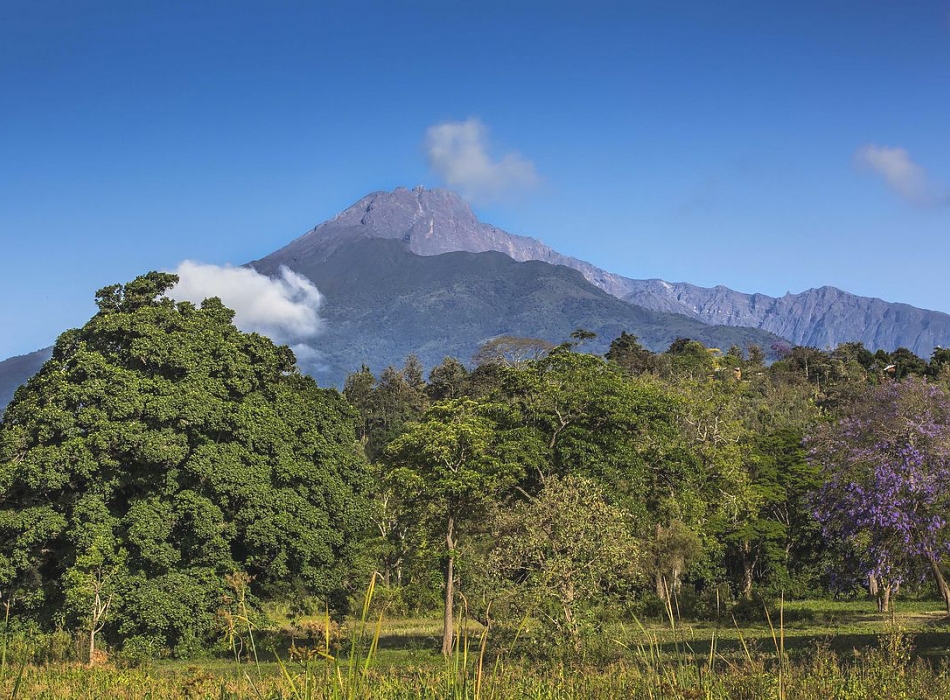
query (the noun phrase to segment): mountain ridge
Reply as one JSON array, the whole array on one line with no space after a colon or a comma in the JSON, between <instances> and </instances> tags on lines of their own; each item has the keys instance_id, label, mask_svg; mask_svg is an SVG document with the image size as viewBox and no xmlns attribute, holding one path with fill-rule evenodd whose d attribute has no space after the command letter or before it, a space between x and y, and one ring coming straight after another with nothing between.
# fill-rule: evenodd
<instances>
[{"instance_id":1,"label":"mountain ridge","mask_svg":"<svg viewBox=\"0 0 950 700\"><path fill-rule=\"evenodd\" d=\"M937 345L950 345L950 314L853 294L829 285L776 297L760 293L739 292L723 285L707 288L683 282L672 283L657 278L638 280L604 270L588 262L562 254L537 239L509 233L479 220L461 197L449 190L419 188L372 192L331 219L319 225L281 250L291 254L314 247L330 251L342 241L359 237L400 238L414 254L426 256L455 251L477 252L494 251L505 253L517 261L537 260L576 269L591 283L615 297L650 310L689 316L708 324L758 328L787 339L794 344L830 349L842 342L860 341L871 350L883 349L889 351L903 346L926 358Z\"/></svg>"}]
</instances>

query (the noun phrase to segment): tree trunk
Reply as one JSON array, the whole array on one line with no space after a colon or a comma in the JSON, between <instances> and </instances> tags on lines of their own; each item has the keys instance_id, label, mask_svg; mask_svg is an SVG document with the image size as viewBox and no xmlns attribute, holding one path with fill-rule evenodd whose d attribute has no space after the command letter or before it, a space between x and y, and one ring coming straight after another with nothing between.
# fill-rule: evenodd
<instances>
[{"instance_id":1,"label":"tree trunk","mask_svg":"<svg viewBox=\"0 0 950 700\"><path fill-rule=\"evenodd\" d=\"M868 587L869 593L876 601L878 612L888 612L890 599L892 593L896 593L896 589L890 582L886 582L871 574L868 578Z\"/></svg>"},{"instance_id":2,"label":"tree trunk","mask_svg":"<svg viewBox=\"0 0 950 700\"><path fill-rule=\"evenodd\" d=\"M581 652L581 642L579 626L574 612L573 605L575 597L575 590L573 584L568 582L566 586L562 588L561 603L566 627L574 652L579 655Z\"/></svg>"},{"instance_id":3,"label":"tree trunk","mask_svg":"<svg viewBox=\"0 0 950 700\"><path fill-rule=\"evenodd\" d=\"M877 589L877 603L878 611L884 613L889 612L889 604L892 591L892 587L890 583L878 582Z\"/></svg>"},{"instance_id":4,"label":"tree trunk","mask_svg":"<svg viewBox=\"0 0 950 700\"><path fill-rule=\"evenodd\" d=\"M104 619L111 605L112 595L110 594L104 603L101 597L101 591L104 584L104 579L100 571L95 583L95 592L92 605L92 610L89 640L89 652L88 663L91 668L96 662L95 635L104 628Z\"/></svg>"},{"instance_id":5,"label":"tree trunk","mask_svg":"<svg viewBox=\"0 0 950 700\"><path fill-rule=\"evenodd\" d=\"M449 516L446 532L447 558L445 572L445 594L442 649L443 656L450 656L453 648L454 603L454 567L455 551L454 528L454 519Z\"/></svg>"},{"instance_id":6,"label":"tree trunk","mask_svg":"<svg viewBox=\"0 0 950 700\"><path fill-rule=\"evenodd\" d=\"M939 558L935 557L930 557L930 565L936 581L941 596L948 614L950 616L950 588L940 568Z\"/></svg>"},{"instance_id":7,"label":"tree trunk","mask_svg":"<svg viewBox=\"0 0 950 700\"><path fill-rule=\"evenodd\" d=\"M743 578L743 583L742 594L745 599L751 599L754 579L754 561L751 557L751 546L749 542L743 542L742 548Z\"/></svg>"},{"instance_id":8,"label":"tree trunk","mask_svg":"<svg viewBox=\"0 0 950 700\"><path fill-rule=\"evenodd\" d=\"M685 568L685 559L679 555L673 556L673 561L671 569L671 588L670 593L673 595L678 595L682 587L682 583L681 579L682 573Z\"/></svg>"}]
</instances>

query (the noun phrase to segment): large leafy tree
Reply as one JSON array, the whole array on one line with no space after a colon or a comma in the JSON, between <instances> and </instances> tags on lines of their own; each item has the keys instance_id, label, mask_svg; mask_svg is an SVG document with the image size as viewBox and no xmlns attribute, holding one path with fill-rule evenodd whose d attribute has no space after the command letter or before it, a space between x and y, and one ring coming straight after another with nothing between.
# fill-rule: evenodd
<instances>
[{"instance_id":1,"label":"large leafy tree","mask_svg":"<svg viewBox=\"0 0 950 700\"><path fill-rule=\"evenodd\" d=\"M531 434L521 429L508 406L467 399L457 399L434 403L418 422L412 424L387 447L387 456L391 469L390 477L408 508L414 513L418 523L434 531L443 539L445 548L443 654L451 654L453 644L453 628L455 569L460 533L479 517L521 477L525 464L530 462L533 442Z\"/></svg>"},{"instance_id":2,"label":"large leafy tree","mask_svg":"<svg viewBox=\"0 0 950 700\"><path fill-rule=\"evenodd\" d=\"M844 417L817 430L809 440L812 457L822 468L825 482L819 492L815 511L827 537L847 542L859 567L868 577L870 591L877 596L879 608L886 611L891 593L916 569L930 569L950 613L950 593L942 569L942 557L950 551L950 527L946 518L950 508L950 397L943 389L919 379L908 379L902 382L888 382L865 393L849 407Z\"/></svg>"},{"instance_id":3,"label":"large leafy tree","mask_svg":"<svg viewBox=\"0 0 950 700\"><path fill-rule=\"evenodd\" d=\"M591 479L575 476L551 477L541 492L535 497L517 504L498 518L496 528L496 544L489 558L490 569L503 580L498 590L512 589L519 608L536 617L546 631L552 633L558 642L567 642L576 653L580 651L583 630L593 626L597 604L605 602L612 594L629 593L632 584L640 576L642 554L634 532L636 528L629 513L610 502L601 485Z\"/></svg>"},{"instance_id":4,"label":"large leafy tree","mask_svg":"<svg viewBox=\"0 0 950 700\"><path fill-rule=\"evenodd\" d=\"M293 352L259 335L240 332L231 324L233 313L213 297L198 307L164 297L177 277L153 272L128 283L104 288L97 293L98 313L81 329L65 332L58 340L51 360L14 398L0 426L0 587L14 595L27 612L45 621L62 614L89 631L91 648L100 629L115 639L136 636L187 654L209 633L227 576L236 572L253 577L256 595L276 595L300 589L330 598L344 587L351 541L363 525L365 463L356 443L352 410L336 391L322 390L295 369Z\"/></svg>"},{"instance_id":5,"label":"large leafy tree","mask_svg":"<svg viewBox=\"0 0 950 700\"><path fill-rule=\"evenodd\" d=\"M675 435L674 400L660 386L646 379L630 380L619 367L596 356L572 351L569 346L560 346L545 357L508 370L501 393L519 411L526 426L534 430L545 445L545 459L536 475L538 483L525 483L528 490L539 491L547 477L572 474L588 476L606 483L642 505L644 484L651 479L649 472L662 469L660 465L668 457L672 439Z\"/></svg>"},{"instance_id":6,"label":"large leafy tree","mask_svg":"<svg viewBox=\"0 0 950 700\"><path fill-rule=\"evenodd\" d=\"M817 483L817 469L808 464L800 447L802 430L816 417L809 387L775 381L760 367L742 358L739 349L733 348L722 359L720 371L702 377L679 376L669 381L682 400L678 414L681 436L699 465L674 485L669 504L692 504L692 509L671 510L670 515L684 521L703 541L705 550L713 557L707 562L717 568L721 561L741 595L751 597L754 583L768 582L787 587L791 582L790 571L798 571L792 555L802 553L814 538L809 538L810 511L805 506L804 497Z\"/></svg>"}]
</instances>

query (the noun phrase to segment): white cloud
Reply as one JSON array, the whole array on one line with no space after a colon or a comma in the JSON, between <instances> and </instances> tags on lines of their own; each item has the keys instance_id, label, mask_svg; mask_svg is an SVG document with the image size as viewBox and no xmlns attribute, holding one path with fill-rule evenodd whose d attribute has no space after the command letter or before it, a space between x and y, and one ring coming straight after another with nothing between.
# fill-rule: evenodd
<instances>
[{"instance_id":1,"label":"white cloud","mask_svg":"<svg viewBox=\"0 0 950 700\"><path fill-rule=\"evenodd\" d=\"M537 186L540 180L533 163L515 152L503 155L500 159L493 160L489 152L488 129L481 121L474 117L464 121L437 124L427 130L425 144L428 163L448 186L458 190L465 197L472 200L496 200L519 193Z\"/></svg>"},{"instance_id":2,"label":"white cloud","mask_svg":"<svg viewBox=\"0 0 950 700\"><path fill-rule=\"evenodd\" d=\"M166 294L172 298L197 304L210 297L219 297L225 305L235 311L234 324L243 331L260 333L281 344L291 344L302 349L321 329L322 323L318 313L322 296L310 280L282 266L279 277L273 279L248 268L224 267L185 260L175 271L180 281Z\"/></svg>"},{"instance_id":3,"label":"white cloud","mask_svg":"<svg viewBox=\"0 0 950 700\"><path fill-rule=\"evenodd\" d=\"M925 170L913 161L905 149L870 144L861 147L855 152L854 160L859 167L869 170L880 176L888 187L906 200L916 204L930 205L948 202L950 198L946 192L941 193L936 185L931 182Z\"/></svg>"}]
</instances>

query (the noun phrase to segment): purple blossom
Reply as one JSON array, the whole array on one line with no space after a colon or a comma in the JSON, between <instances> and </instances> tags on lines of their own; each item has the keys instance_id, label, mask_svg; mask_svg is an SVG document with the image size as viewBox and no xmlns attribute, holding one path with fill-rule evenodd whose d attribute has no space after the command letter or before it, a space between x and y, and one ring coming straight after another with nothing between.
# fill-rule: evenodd
<instances>
[{"instance_id":1,"label":"purple blossom","mask_svg":"<svg viewBox=\"0 0 950 700\"><path fill-rule=\"evenodd\" d=\"M900 383L890 382L874 389L853 404L844 418L815 432L807 441L811 458L822 466L824 481L814 500L814 513L826 538L847 542L862 572L892 584L898 584L912 572L950 552L950 532L945 515L950 507L950 399L940 388L915 379Z\"/></svg>"}]
</instances>

